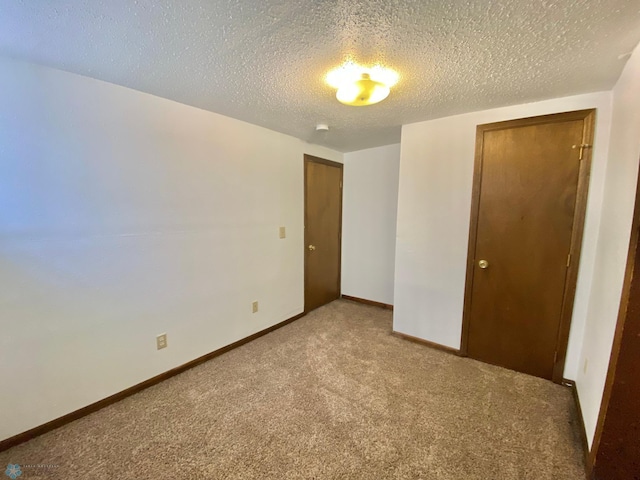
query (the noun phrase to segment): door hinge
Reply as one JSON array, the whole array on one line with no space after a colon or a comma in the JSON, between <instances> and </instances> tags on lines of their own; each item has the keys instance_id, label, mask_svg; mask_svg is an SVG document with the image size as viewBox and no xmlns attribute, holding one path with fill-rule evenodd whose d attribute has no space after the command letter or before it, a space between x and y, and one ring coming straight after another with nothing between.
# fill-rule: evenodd
<instances>
[{"instance_id":1,"label":"door hinge","mask_svg":"<svg viewBox=\"0 0 640 480\"><path fill-rule=\"evenodd\" d=\"M343 187L343 185L342 181L340 181L339 188L342 189Z\"/></svg>"},{"instance_id":2,"label":"door hinge","mask_svg":"<svg viewBox=\"0 0 640 480\"><path fill-rule=\"evenodd\" d=\"M554 354L554 358L553 363L554 365L557 361L558 353L557 350Z\"/></svg>"},{"instance_id":3,"label":"door hinge","mask_svg":"<svg viewBox=\"0 0 640 480\"><path fill-rule=\"evenodd\" d=\"M569 252L567 259L566 267L568 268L570 266L571 262L571 255Z\"/></svg>"},{"instance_id":4,"label":"door hinge","mask_svg":"<svg viewBox=\"0 0 640 480\"><path fill-rule=\"evenodd\" d=\"M572 149L580 148L579 149L579 160L581 160L583 159L584 149L593 147L589 144L581 144L579 145L572 145Z\"/></svg>"}]
</instances>

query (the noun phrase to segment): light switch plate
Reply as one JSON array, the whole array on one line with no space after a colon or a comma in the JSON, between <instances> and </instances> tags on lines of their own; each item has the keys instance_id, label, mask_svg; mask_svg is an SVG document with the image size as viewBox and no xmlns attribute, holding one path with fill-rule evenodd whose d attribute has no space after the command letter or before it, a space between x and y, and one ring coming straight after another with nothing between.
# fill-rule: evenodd
<instances>
[{"instance_id":1,"label":"light switch plate","mask_svg":"<svg viewBox=\"0 0 640 480\"><path fill-rule=\"evenodd\" d=\"M279 227L279 238L282 239L286 238L286 229L284 226L280 226L282 227Z\"/></svg>"},{"instance_id":2,"label":"light switch plate","mask_svg":"<svg viewBox=\"0 0 640 480\"><path fill-rule=\"evenodd\" d=\"M165 333L157 335L156 339L157 347L158 350L166 348L168 346L167 341L167 335L168 334Z\"/></svg>"}]
</instances>

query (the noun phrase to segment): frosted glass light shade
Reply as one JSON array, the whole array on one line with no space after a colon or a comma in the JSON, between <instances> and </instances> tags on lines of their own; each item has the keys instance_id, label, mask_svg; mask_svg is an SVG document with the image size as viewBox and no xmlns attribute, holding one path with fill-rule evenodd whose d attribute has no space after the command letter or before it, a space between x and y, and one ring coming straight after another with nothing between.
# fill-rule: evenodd
<instances>
[{"instance_id":1,"label":"frosted glass light shade","mask_svg":"<svg viewBox=\"0 0 640 480\"><path fill-rule=\"evenodd\" d=\"M344 104L354 106L362 106L375 104L385 99L389 95L390 91L389 87L379 82L372 80L368 74L364 73L361 78L353 83L345 84L338 89L336 96L339 101Z\"/></svg>"}]
</instances>

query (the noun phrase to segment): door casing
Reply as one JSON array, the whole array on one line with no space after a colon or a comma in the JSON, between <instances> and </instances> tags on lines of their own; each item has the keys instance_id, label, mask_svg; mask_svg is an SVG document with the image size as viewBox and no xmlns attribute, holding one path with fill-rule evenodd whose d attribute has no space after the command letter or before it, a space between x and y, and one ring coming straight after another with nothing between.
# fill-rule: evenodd
<instances>
[{"instance_id":1,"label":"door casing","mask_svg":"<svg viewBox=\"0 0 640 480\"><path fill-rule=\"evenodd\" d=\"M461 347L460 353L466 356L468 352L469 329L471 318L471 305L476 258L476 246L482 175L484 133L493 130L512 128L557 122L584 120L583 135L583 144L593 146L596 109L582 110L478 125L476 131L476 143L471 210L463 316ZM583 149L583 157L580 163L577 192L570 250L571 260L566 276L559 328L556 344L556 353L553 368L552 381L559 384L564 382L563 376L576 288L586 211L588 190L591 167L592 152L593 147Z\"/></svg>"},{"instance_id":2,"label":"door casing","mask_svg":"<svg viewBox=\"0 0 640 480\"><path fill-rule=\"evenodd\" d=\"M637 407L640 385L637 375L637 359L640 354L639 343L640 326L637 313L640 309L640 290L639 286L640 254L640 171L636 185L636 197L624 280L615 332L604 390L592 445L587 464L589 479L598 480L615 477L638 468L640 461L634 453L640 449L640 440L633 426L637 421L639 409ZM603 435L608 441L602 443Z\"/></svg>"}]
</instances>

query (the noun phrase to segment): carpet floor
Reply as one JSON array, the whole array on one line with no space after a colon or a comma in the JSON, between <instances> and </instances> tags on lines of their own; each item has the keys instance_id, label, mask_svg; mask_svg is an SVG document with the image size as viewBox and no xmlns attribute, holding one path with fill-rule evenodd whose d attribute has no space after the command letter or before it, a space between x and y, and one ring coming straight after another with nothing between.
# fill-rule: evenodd
<instances>
[{"instance_id":1,"label":"carpet floor","mask_svg":"<svg viewBox=\"0 0 640 480\"><path fill-rule=\"evenodd\" d=\"M230 479L380 479L584 480L581 446L576 414L570 390L547 381L434 350L391 335L391 312L339 299L289 325L102 410L0 454L1 475L9 462L24 465L20 479Z\"/></svg>"}]
</instances>

